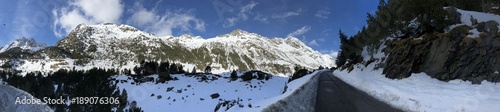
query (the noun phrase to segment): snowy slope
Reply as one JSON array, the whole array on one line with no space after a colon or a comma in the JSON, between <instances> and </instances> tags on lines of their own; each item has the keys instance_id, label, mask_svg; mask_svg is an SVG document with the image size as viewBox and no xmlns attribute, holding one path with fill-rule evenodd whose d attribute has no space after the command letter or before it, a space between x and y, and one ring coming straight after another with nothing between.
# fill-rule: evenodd
<instances>
[{"instance_id":1,"label":"snowy slope","mask_svg":"<svg viewBox=\"0 0 500 112\"><path fill-rule=\"evenodd\" d=\"M145 112L158 112L162 111L183 112L210 111L214 111L217 104L226 101L238 101L245 108L249 108L251 104L254 109L256 105L251 103L254 101L259 101L281 95L282 92L288 78L284 77L274 76L268 80L252 80L247 82L240 79L233 81L223 77L229 77L229 73L223 73L221 77L213 75L206 75L209 80L201 81L201 77L191 76L187 76L183 74L174 74L173 77L176 77L180 80L170 81L164 84L156 84L153 82L148 82L137 85L138 84L132 84L133 80L128 80L128 76L117 76L116 79L119 80L128 81L123 83L118 83L118 87L127 91L129 101L137 101L137 106L142 108ZM210 96L215 93L219 93L220 97L213 99ZM221 106L219 111L224 111L230 107L226 106ZM156 74L150 77L157 79ZM172 87L174 88L170 91L167 89ZM239 104L234 106L239 107Z\"/></svg>"},{"instance_id":2,"label":"snowy slope","mask_svg":"<svg viewBox=\"0 0 500 112\"><path fill-rule=\"evenodd\" d=\"M33 98L33 96L26 92L16 88L9 85L6 85L0 84L0 111L3 112L50 112L54 111L50 109L47 105L43 104L15 104L16 100L16 98L18 98L22 99L26 97L28 99Z\"/></svg>"},{"instance_id":3,"label":"snowy slope","mask_svg":"<svg viewBox=\"0 0 500 112\"><path fill-rule=\"evenodd\" d=\"M230 33L207 39L198 36L182 35L178 37L166 36L168 37L157 37L149 33L143 32L133 27L126 25L107 24L91 25L85 25L81 24L76 28L64 39L58 42L56 46L76 55L88 57L99 60L129 61L141 59L152 60L166 60L194 64L199 68L208 65L220 65L214 69L231 70L235 69L246 70L257 69L276 74L288 75L295 65L299 65L308 68L318 68L319 66L330 67L336 66L334 60L329 55L324 55L310 48L295 37L279 38L268 38L254 33L250 33L242 30L236 30Z\"/></svg>"},{"instance_id":4,"label":"snowy slope","mask_svg":"<svg viewBox=\"0 0 500 112\"><path fill-rule=\"evenodd\" d=\"M424 73L419 73L413 74L408 78L397 80L391 80L382 75L382 69L372 71L375 64L371 64L363 70L361 69L355 69L349 73L345 71L335 71L333 74L349 84L371 95L380 100L405 111L432 112L498 112L500 109L500 85L484 81L479 85L474 85L469 82L458 80L454 80L447 82L440 81L429 76Z\"/></svg>"},{"instance_id":5,"label":"snowy slope","mask_svg":"<svg viewBox=\"0 0 500 112\"><path fill-rule=\"evenodd\" d=\"M29 38L23 37L18 39L17 39L11 43L4 46L5 47L0 48L0 53L1 53L13 48L18 47L24 50L30 50L28 51L33 52L44 48L48 46L47 45L43 43L37 43L33 38Z\"/></svg>"},{"instance_id":6,"label":"snowy slope","mask_svg":"<svg viewBox=\"0 0 500 112\"><path fill-rule=\"evenodd\" d=\"M452 25L448 28L451 29L461 25L474 26L471 20L472 18L477 20L478 23L490 21L495 21L498 23L500 23L500 15L498 15L486 13L471 11L457 9L457 13L458 11L461 15L461 22L463 23ZM471 34L466 37L472 38L476 38L480 36L478 35L482 33L477 30L477 28L474 28L469 31ZM498 26L498 29L500 29L500 26Z\"/></svg>"},{"instance_id":7,"label":"snowy slope","mask_svg":"<svg viewBox=\"0 0 500 112\"><path fill-rule=\"evenodd\" d=\"M311 103L316 101L317 87L319 79L319 74L330 70L319 70L321 71L316 71L312 73L288 83L286 92L278 96L263 100L257 100L252 102L253 106L254 105L260 106L255 108L244 108L234 107L229 110L230 111L238 112L247 111L255 112L260 111L275 111L279 110L288 111L312 111L315 104Z\"/></svg>"},{"instance_id":8,"label":"snowy slope","mask_svg":"<svg viewBox=\"0 0 500 112\"><path fill-rule=\"evenodd\" d=\"M469 11L465 10L457 9L458 12L461 13L461 18L462 24L463 24L467 25L472 26L472 22L470 21L471 17L471 16L476 19L477 19L478 22L484 22L492 20L497 22L500 23L500 15L498 15L486 13L477 12L473 11Z\"/></svg>"},{"instance_id":9,"label":"snowy slope","mask_svg":"<svg viewBox=\"0 0 500 112\"><path fill-rule=\"evenodd\" d=\"M500 84L488 82L485 80L479 86L468 81L463 81L459 79L453 80L446 82L433 78L424 73L414 73L410 75L410 77L398 80L386 78L382 68L374 69L382 61L378 60L366 66L362 64L355 65L353 71L349 72L346 70L341 71L337 70L332 73L345 82L394 107L402 109L404 111L429 112L498 112L500 109ZM464 19L470 19L470 15L478 19L478 22L491 20L500 21L500 16L468 11L459 10L462 15L462 25L471 25L471 22L467 23ZM386 55L381 51L387 46L381 46L377 54L374 55L373 58L380 59L386 58ZM361 53L365 61L369 60L371 58L366 48ZM456 25L450 27L456 27Z\"/></svg>"}]
</instances>

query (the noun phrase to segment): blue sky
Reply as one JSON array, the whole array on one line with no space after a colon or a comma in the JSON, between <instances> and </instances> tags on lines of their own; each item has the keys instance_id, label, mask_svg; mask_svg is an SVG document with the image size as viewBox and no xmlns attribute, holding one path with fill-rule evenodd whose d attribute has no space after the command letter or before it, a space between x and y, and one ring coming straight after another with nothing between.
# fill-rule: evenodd
<instances>
[{"instance_id":1,"label":"blue sky","mask_svg":"<svg viewBox=\"0 0 500 112\"><path fill-rule=\"evenodd\" d=\"M243 0L163 0L157 1L143 0L29 0L0 0L0 45L4 45L20 37L27 37L34 38L38 41L52 45L64 37L77 25L81 23L90 24L96 24L107 22L130 25L147 32L160 36L188 34L209 38L228 33L235 29L241 29L268 37L282 37L295 36L314 49L326 54L331 54L339 49L338 29L342 29L347 35L353 35L366 24L366 13L373 13L376 9L378 0L257 0L253 1Z\"/></svg>"}]
</instances>

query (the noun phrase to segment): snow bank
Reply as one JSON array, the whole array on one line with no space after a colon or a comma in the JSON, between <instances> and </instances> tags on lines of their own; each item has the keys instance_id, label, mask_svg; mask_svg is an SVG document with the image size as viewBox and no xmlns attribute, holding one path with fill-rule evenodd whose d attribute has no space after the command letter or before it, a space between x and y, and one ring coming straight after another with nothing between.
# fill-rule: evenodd
<instances>
[{"instance_id":1,"label":"snow bank","mask_svg":"<svg viewBox=\"0 0 500 112\"><path fill-rule=\"evenodd\" d=\"M498 15L486 13L472 11L468 11L459 9L457 9L457 13L458 11L461 15L461 22L463 23L452 25L449 28L450 30L456 27L463 25L474 26L471 20L472 18L476 19L478 23L490 21L490 20L495 21L498 23L500 23L500 16ZM482 33L475 28L472 29L468 31L473 34L471 34L466 37L473 38L477 38ZM500 26L497 27L500 29Z\"/></svg>"},{"instance_id":2,"label":"snow bank","mask_svg":"<svg viewBox=\"0 0 500 112\"><path fill-rule=\"evenodd\" d=\"M484 81L479 85L474 85L467 81L455 80L445 82L432 78L424 73L417 73L407 78L399 80L394 80L386 78L382 73L382 69L372 71L374 63L365 68L364 70L356 69L349 73L345 71L334 71L334 75L349 84L367 93L384 102L388 103L392 106L407 111L419 111L442 112L470 111L477 112L498 112L500 109L500 85Z\"/></svg>"},{"instance_id":3,"label":"snow bank","mask_svg":"<svg viewBox=\"0 0 500 112\"><path fill-rule=\"evenodd\" d=\"M269 111L276 112L274 111L286 112L297 111L310 112L314 111L316 100L316 95L318 82L318 78L320 73L328 71L329 70L320 70L322 71L317 71L303 77L295 80L286 85L288 86L286 92L281 95L268 99L260 101L255 104L256 105L260 106L260 107L243 110L238 110L234 108L230 111Z\"/></svg>"},{"instance_id":4,"label":"snow bank","mask_svg":"<svg viewBox=\"0 0 500 112\"><path fill-rule=\"evenodd\" d=\"M50 109L47 105L43 104L15 104L17 98L24 99L25 96L28 99L33 98L33 96L26 92L16 88L9 85L4 85L0 84L0 112L50 112L54 111Z\"/></svg>"}]
</instances>

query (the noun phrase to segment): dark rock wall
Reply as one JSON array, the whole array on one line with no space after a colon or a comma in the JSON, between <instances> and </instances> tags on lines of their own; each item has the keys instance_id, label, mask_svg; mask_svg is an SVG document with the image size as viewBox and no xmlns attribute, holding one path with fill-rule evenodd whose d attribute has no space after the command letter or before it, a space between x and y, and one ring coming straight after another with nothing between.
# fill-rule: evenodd
<instances>
[{"instance_id":1,"label":"dark rock wall","mask_svg":"<svg viewBox=\"0 0 500 112\"><path fill-rule=\"evenodd\" d=\"M494 22L484 22L483 25L477 25L476 28L483 31L480 37L474 38L465 37L471 32L467 32L473 27L467 26L460 26L447 33L428 33L420 36L416 36L391 42L386 42L387 46L388 55L383 73L389 78L395 78L399 79L409 77L413 73L424 72L432 77L440 80L447 81L455 79L459 79L471 81L476 84L484 80L492 82L500 82L500 75L496 71L500 72L500 33L498 33L498 23Z\"/></svg>"}]
</instances>

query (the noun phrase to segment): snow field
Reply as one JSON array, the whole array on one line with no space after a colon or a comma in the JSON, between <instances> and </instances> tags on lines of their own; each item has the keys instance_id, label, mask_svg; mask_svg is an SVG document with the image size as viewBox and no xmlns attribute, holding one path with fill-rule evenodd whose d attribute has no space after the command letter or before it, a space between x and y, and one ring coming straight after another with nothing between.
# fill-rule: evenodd
<instances>
[{"instance_id":1,"label":"snow field","mask_svg":"<svg viewBox=\"0 0 500 112\"><path fill-rule=\"evenodd\" d=\"M126 80L129 82L119 83L117 85L121 90L124 89L128 92L128 102L137 101L137 106L148 112L151 111L169 111L182 112L187 111L191 112L198 111L213 111L218 103L228 100L239 100L239 103L243 105L243 109L251 108L247 105L258 106L251 102L267 99L281 94L288 78L275 76L268 80L253 80L246 82L240 80L232 81L229 79L212 75L207 75L208 79L216 78L218 79L212 80L200 81L200 77L192 77L181 74L174 74L173 77L176 77L180 80L170 81L163 84L162 83L156 84L153 82L148 82L137 85L130 83L134 81L128 79L128 76L116 76L116 80ZM221 96L212 100L211 95L217 93ZM225 111L228 107L222 106L218 111ZM156 75L150 77L157 79ZM166 90L173 87L170 92ZM236 105L233 107L237 107L240 105Z\"/></svg>"},{"instance_id":2,"label":"snow field","mask_svg":"<svg viewBox=\"0 0 500 112\"><path fill-rule=\"evenodd\" d=\"M230 111L236 111L234 112L245 111L249 111L253 112L262 111L281 111L285 112L298 111L309 112L314 111L314 108L316 100L316 96L319 74L329 70L319 70L321 71L316 71L308 75L304 76L289 83L286 85L288 86L286 92L278 96L273 97L268 99L257 101L254 102L253 105L257 105L261 106L257 108L244 109L236 107L231 108Z\"/></svg>"},{"instance_id":3,"label":"snow field","mask_svg":"<svg viewBox=\"0 0 500 112\"><path fill-rule=\"evenodd\" d=\"M374 64L372 64L363 70L358 69L354 69L350 74L345 71L334 71L333 74L349 84L371 95L380 100L389 104L394 107L399 108L405 111L432 112L455 112L459 111L486 112L498 112L500 109L500 85L484 81L479 85L475 85L468 81L454 80L447 82L440 81L429 76L424 73L414 73L408 78L399 80L395 79L396 80L389 79L382 75L382 69L372 71Z\"/></svg>"}]
</instances>

